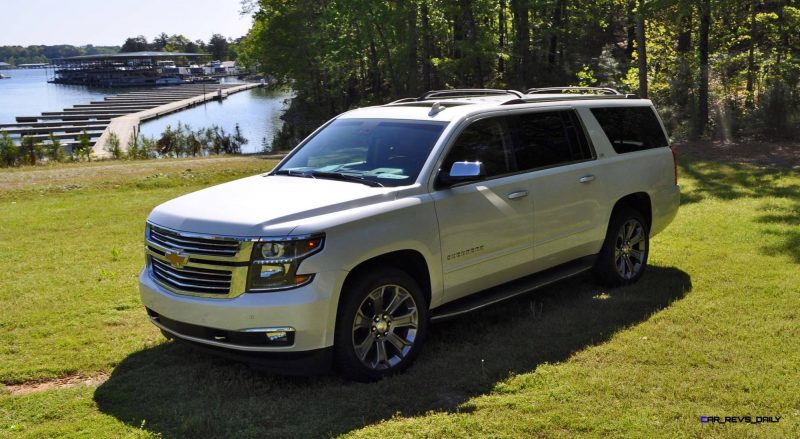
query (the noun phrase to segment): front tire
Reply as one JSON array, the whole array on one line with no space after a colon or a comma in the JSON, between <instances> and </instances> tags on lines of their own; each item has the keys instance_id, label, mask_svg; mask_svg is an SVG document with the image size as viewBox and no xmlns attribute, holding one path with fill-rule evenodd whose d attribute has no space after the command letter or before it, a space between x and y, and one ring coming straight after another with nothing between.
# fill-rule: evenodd
<instances>
[{"instance_id":1,"label":"front tire","mask_svg":"<svg viewBox=\"0 0 800 439\"><path fill-rule=\"evenodd\" d=\"M649 253L649 227L643 215L638 211L629 207L623 207L616 210L612 216L603 246L594 267L595 277L602 283L608 286L618 286L632 284L640 279L645 270Z\"/></svg>"},{"instance_id":2,"label":"front tire","mask_svg":"<svg viewBox=\"0 0 800 439\"><path fill-rule=\"evenodd\" d=\"M340 373L351 379L367 382L377 380L402 371L409 367L420 351L427 332L428 318L428 308L421 289L413 278L403 271L395 269L382 269L369 273L363 273L343 291L344 297L340 305L334 344L335 364Z\"/></svg>"}]
</instances>

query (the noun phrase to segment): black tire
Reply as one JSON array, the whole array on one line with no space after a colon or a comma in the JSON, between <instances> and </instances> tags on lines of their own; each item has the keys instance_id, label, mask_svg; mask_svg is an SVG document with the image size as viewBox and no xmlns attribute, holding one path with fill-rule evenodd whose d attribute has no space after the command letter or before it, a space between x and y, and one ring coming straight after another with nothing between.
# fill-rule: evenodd
<instances>
[{"instance_id":1,"label":"black tire","mask_svg":"<svg viewBox=\"0 0 800 439\"><path fill-rule=\"evenodd\" d=\"M623 206L616 209L611 218L603 246L594 265L594 275L599 282L607 286L618 286L632 284L639 280L646 269L649 252L649 226L644 216L638 211L630 207Z\"/></svg>"},{"instance_id":2,"label":"black tire","mask_svg":"<svg viewBox=\"0 0 800 439\"><path fill-rule=\"evenodd\" d=\"M417 282L402 270L387 268L362 273L346 287L339 309L334 344L334 365L341 374L350 379L365 382L375 381L400 372L409 367L419 353L424 342L428 326L428 306Z\"/></svg>"}]
</instances>

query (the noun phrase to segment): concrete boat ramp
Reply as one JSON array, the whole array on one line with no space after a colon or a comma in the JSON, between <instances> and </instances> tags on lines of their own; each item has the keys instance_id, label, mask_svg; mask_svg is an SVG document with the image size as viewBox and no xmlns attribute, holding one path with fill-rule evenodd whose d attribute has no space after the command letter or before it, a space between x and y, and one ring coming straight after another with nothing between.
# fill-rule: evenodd
<instances>
[{"instance_id":1,"label":"concrete boat ramp","mask_svg":"<svg viewBox=\"0 0 800 439\"><path fill-rule=\"evenodd\" d=\"M125 151L130 138L137 133L140 123L149 119L155 118L212 100L222 100L231 94L261 86L260 82L243 84L199 84L171 86L130 92L107 97L103 100L77 105L58 112L45 112L38 116L18 116L16 124L0 124L0 132L6 132L18 142L23 136L32 137L38 142L46 143L51 134L67 149L79 144L78 139L84 132L90 136L94 156L99 158L108 157L109 153L105 149L106 142L112 132L120 139L120 147Z\"/></svg>"}]
</instances>

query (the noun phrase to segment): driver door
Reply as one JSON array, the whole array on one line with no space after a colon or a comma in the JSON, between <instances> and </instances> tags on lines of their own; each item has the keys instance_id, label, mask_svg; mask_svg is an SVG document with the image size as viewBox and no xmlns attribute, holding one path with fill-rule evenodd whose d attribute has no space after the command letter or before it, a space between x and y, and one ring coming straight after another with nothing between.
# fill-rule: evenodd
<instances>
[{"instance_id":1,"label":"driver door","mask_svg":"<svg viewBox=\"0 0 800 439\"><path fill-rule=\"evenodd\" d=\"M433 195L440 232L445 300L450 301L527 274L533 259L533 216L528 175L515 173L516 166L509 135L503 117L477 120L461 132L447 154L441 168L449 171L455 161L482 162L486 177L478 181L438 189Z\"/></svg>"}]
</instances>

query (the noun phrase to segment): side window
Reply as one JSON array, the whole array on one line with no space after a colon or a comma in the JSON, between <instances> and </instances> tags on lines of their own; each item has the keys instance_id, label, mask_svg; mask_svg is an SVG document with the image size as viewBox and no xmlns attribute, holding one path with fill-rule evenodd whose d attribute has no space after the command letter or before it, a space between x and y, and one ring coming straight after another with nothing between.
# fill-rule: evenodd
<instances>
[{"instance_id":1,"label":"side window","mask_svg":"<svg viewBox=\"0 0 800 439\"><path fill-rule=\"evenodd\" d=\"M612 107L608 108L591 108L592 113L598 121L612 146L617 153L626 153L668 146L668 142L661 126L652 108L648 107Z\"/></svg>"},{"instance_id":2,"label":"side window","mask_svg":"<svg viewBox=\"0 0 800 439\"><path fill-rule=\"evenodd\" d=\"M508 139L505 133L504 125L501 118L490 118L476 121L465 129L459 136L443 162L442 169L449 171L454 162L465 161L478 161L483 163L487 178L512 172L514 168L507 150Z\"/></svg>"},{"instance_id":3,"label":"side window","mask_svg":"<svg viewBox=\"0 0 800 439\"><path fill-rule=\"evenodd\" d=\"M592 154L585 136L573 111L559 111L555 112L536 112L509 117L509 128L514 139L516 160L519 170L528 170L592 159Z\"/></svg>"}]
</instances>

